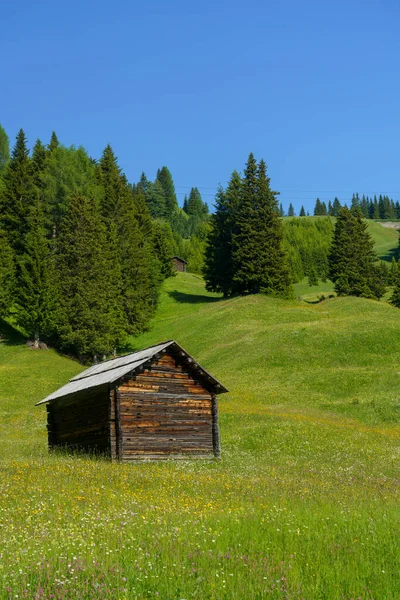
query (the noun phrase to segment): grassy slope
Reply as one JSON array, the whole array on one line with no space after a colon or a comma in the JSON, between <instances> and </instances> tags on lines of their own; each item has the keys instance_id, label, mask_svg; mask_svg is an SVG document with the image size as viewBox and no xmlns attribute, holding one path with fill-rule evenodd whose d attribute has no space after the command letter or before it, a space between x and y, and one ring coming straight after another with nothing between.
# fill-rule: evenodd
<instances>
[{"instance_id":1,"label":"grassy slope","mask_svg":"<svg viewBox=\"0 0 400 600\"><path fill-rule=\"evenodd\" d=\"M2 421L0 428L0 468L5 473L0 485L0 544L5 569L0 571L0 596L7 586L21 598L34 598L29 590L42 588L59 598L277 598L396 598L400 583L397 546L398 535L399 407L400 320L398 310L389 305L361 299L333 299L314 305L253 296L225 301L205 292L202 279L185 273L167 281L152 331L131 342L135 349L173 337L231 390L220 398L223 457L221 463L113 465L101 460L46 455L45 411L31 405L80 369L77 364L53 353L37 353L7 339L0 345L0 402Z\"/></svg>"}]
</instances>

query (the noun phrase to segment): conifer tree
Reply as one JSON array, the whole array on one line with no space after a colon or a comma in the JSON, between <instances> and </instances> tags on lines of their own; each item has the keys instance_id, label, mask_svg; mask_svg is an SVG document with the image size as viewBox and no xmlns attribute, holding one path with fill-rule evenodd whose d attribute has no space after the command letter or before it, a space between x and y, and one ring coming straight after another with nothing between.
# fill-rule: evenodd
<instances>
[{"instance_id":1,"label":"conifer tree","mask_svg":"<svg viewBox=\"0 0 400 600\"><path fill-rule=\"evenodd\" d=\"M211 216L211 228L208 235L206 244L204 270L204 274L207 290L223 293L225 297L231 295L233 287L232 238L235 231L236 212L238 207L242 182L240 176L236 170L232 174L226 190L220 187L216 195L215 212Z\"/></svg>"},{"instance_id":2,"label":"conifer tree","mask_svg":"<svg viewBox=\"0 0 400 600\"><path fill-rule=\"evenodd\" d=\"M294 217L295 215L295 211L293 206L291 202L289 205L288 214L289 217Z\"/></svg>"},{"instance_id":3,"label":"conifer tree","mask_svg":"<svg viewBox=\"0 0 400 600\"><path fill-rule=\"evenodd\" d=\"M392 284L394 288L392 295L390 299L391 304L399 308L400 308L400 266L399 262L396 263L396 267L394 271L392 266Z\"/></svg>"},{"instance_id":4,"label":"conifer tree","mask_svg":"<svg viewBox=\"0 0 400 600\"><path fill-rule=\"evenodd\" d=\"M306 215L306 213L303 205L302 204L299 215L301 217L305 217Z\"/></svg>"},{"instance_id":5,"label":"conifer tree","mask_svg":"<svg viewBox=\"0 0 400 600\"><path fill-rule=\"evenodd\" d=\"M232 236L233 286L233 293L257 293L261 292L274 296L289 297L292 293L290 280L283 243L283 231L276 198L270 187L270 180L267 176L265 162L261 160L258 167L254 155L250 154L246 166L242 185L240 190L238 207L236 211L235 230Z\"/></svg>"},{"instance_id":6,"label":"conifer tree","mask_svg":"<svg viewBox=\"0 0 400 600\"><path fill-rule=\"evenodd\" d=\"M10 147L8 135L0 123L0 175L4 170L10 158Z\"/></svg>"},{"instance_id":7,"label":"conifer tree","mask_svg":"<svg viewBox=\"0 0 400 600\"><path fill-rule=\"evenodd\" d=\"M340 212L336 224L329 259L329 278L334 282L336 292L340 295L352 295L373 298L380 298L385 291L377 261L377 257L373 249L373 242L367 230L367 225L360 212L355 216L348 208L343 208Z\"/></svg>"},{"instance_id":8,"label":"conifer tree","mask_svg":"<svg viewBox=\"0 0 400 600\"><path fill-rule=\"evenodd\" d=\"M0 192L0 217L12 248L20 256L23 252L23 241L28 229L28 221L30 210L35 201L36 192L32 172L32 167L26 142L24 131L21 129L18 134L14 148L12 153L12 157L7 166L3 175L4 187Z\"/></svg>"},{"instance_id":9,"label":"conifer tree","mask_svg":"<svg viewBox=\"0 0 400 600\"><path fill-rule=\"evenodd\" d=\"M282 203L280 203L279 206L279 213L282 218L283 216L284 218L285 214Z\"/></svg>"},{"instance_id":10,"label":"conifer tree","mask_svg":"<svg viewBox=\"0 0 400 600\"><path fill-rule=\"evenodd\" d=\"M65 351L71 352L82 358L87 358L99 354L109 354L125 337L125 319L120 307L115 305L115 296L118 279L111 257L110 247L108 243L106 230L95 202L84 196L75 196L70 202L57 239L56 260L58 275L60 306L57 323L59 345Z\"/></svg>"},{"instance_id":11,"label":"conifer tree","mask_svg":"<svg viewBox=\"0 0 400 600\"><path fill-rule=\"evenodd\" d=\"M333 216L337 217L342 207L340 202L338 198L336 197L335 196L333 203Z\"/></svg>"},{"instance_id":12,"label":"conifer tree","mask_svg":"<svg viewBox=\"0 0 400 600\"><path fill-rule=\"evenodd\" d=\"M51 153L59 147L59 141L55 132L53 131L51 135L50 144L49 142L48 149Z\"/></svg>"},{"instance_id":13,"label":"conifer tree","mask_svg":"<svg viewBox=\"0 0 400 600\"><path fill-rule=\"evenodd\" d=\"M1 228L0 230L0 317L8 316L9 312L12 307L14 298L13 297L15 282L15 269L13 253L5 233Z\"/></svg>"},{"instance_id":14,"label":"conifer tree","mask_svg":"<svg viewBox=\"0 0 400 600\"><path fill-rule=\"evenodd\" d=\"M308 278L308 284L310 287L318 285L318 275L315 267L314 265L310 267Z\"/></svg>"},{"instance_id":15,"label":"conifer tree","mask_svg":"<svg viewBox=\"0 0 400 600\"><path fill-rule=\"evenodd\" d=\"M24 241L24 252L17 260L17 283L15 296L16 310L16 321L34 341L36 348L42 338L48 339L54 330L54 325L56 302L56 296L54 282L54 269L52 268L49 243L46 237L45 218L39 190L37 190L34 204L30 209L28 221L28 228Z\"/></svg>"},{"instance_id":16,"label":"conifer tree","mask_svg":"<svg viewBox=\"0 0 400 600\"><path fill-rule=\"evenodd\" d=\"M173 181L172 176L169 170L165 165L159 171L156 178L160 183L164 191L165 205L165 213L168 219L178 208L178 205L175 191L175 187Z\"/></svg>"}]
</instances>

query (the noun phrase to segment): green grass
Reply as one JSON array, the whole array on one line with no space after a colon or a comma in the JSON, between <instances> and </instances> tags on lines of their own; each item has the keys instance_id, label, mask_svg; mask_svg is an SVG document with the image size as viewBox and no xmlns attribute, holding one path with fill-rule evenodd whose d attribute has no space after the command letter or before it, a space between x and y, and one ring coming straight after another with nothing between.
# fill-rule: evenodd
<instances>
[{"instance_id":1,"label":"green grass","mask_svg":"<svg viewBox=\"0 0 400 600\"><path fill-rule=\"evenodd\" d=\"M353 298L334 298L315 304L254 296L225 300L206 292L201 279L186 273L167 280L152 330L131 342L132 349L174 338L231 391L220 398L221 462L168 462L164 464L115 465L102 459L46 454L45 410L32 405L81 369L78 364L54 353L29 350L9 328L0 346L0 598L121 598L199 599L397 599L400 586L398 497L400 417L400 312L388 304Z\"/></svg>"}]
</instances>

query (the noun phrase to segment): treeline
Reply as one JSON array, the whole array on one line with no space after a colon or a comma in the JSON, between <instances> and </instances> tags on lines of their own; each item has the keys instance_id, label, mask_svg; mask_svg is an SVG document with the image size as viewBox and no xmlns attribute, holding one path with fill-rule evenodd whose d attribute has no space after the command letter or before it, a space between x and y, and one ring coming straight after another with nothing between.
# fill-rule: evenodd
<instances>
[{"instance_id":1,"label":"treeline","mask_svg":"<svg viewBox=\"0 0 400 600\"><path fill-rule=\"evenodd\" d=\"M319 279L326 281L328 274L328 257L331 245L334 227L332 220L328 218L323 219L292 219L284 221L283 227L284 235L284 243L287 254L290 271L293 282L299 282L306 276L313 282Z\"/></svg>"},{"instance_id":2,"label":"treeline","mask_svg":"<svg viewBox=\"0 0 400 600\"><path fill-rule=\"evenodd\" d=\"M0 317L11 315L15 322L38 345L42 339L65 352L84 358L111 353L115 348L123 345L128 335L136 335L146 329L155 311L162 281L173 274L171 256L178 254L201 267L208 214L197 188L192 188L183 210L179 208L171 175L166 166L157 171L156 182L149 182L144 174L138 184L129 184L118 164L112 148L108 145L98 161L91 159L83 148L67 147L60 144L54 132L47 146L38 140L30 153L23 129L18 133L15 145L10 156L8 136L0 126Z\"/></svg>"},{"instance_id":3,"label":"treeline","mask_svg":"<svg viewBox=\"0 0 400 600\"><path fill-rule=\"evenodd\" d=\"M400 219L400 202L392 199L386 195L382 195L370 197L356 193L352 197L350 205L351 212L355 214L360 211L364 218L369 219L378 219L383 220ZM337 217L342 208L349 208L346 203L342 205L336 196L333 201L328 200L328 205L317 197L313 212L313 216L332 216ZM282 204L280 204L280 215L292 217L296 215L293 205L290 203L287 215L285 214ZM309 216L302 205L299 214L300 217Z\"/></svg>"},{"instance_id":4,"label":"treeline","mask_svg":"<svg viewBox=\"0 0 400 600\"><path fill-rule=\"evenodd\" d=\"M318 279L331 279L338 294L380 299L386 291L386 285L391 284L394 288L391 301L395 306L400 306L400 265L393 259L390 271L384 262L378 260L361 209L355 205L350 210L345 206L339 210L334 228L331 219L293 219L283 223L275 192L271 188L264 161L257 162L251 153L242 178L235 170L226 188L220 188L216 198L216 212L212 215L211 228L207 241L204 275L208 291L222 292L226 296L241 294L258 293L287 298L292 294L291 283L307 275L310 285L318 284Z\"/></svg>"}]
</instances>

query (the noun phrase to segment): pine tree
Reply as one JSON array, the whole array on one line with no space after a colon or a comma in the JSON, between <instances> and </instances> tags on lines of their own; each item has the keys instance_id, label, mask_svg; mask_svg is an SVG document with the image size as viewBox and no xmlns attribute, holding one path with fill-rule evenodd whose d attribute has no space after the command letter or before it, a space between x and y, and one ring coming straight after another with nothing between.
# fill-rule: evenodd
<instances>
[{"instance_id":1,"label":"pine tree","mask_svg":"<svg viewBox=\"0 0 400 600\"><path fill-rule=\"evenodd\" d=\"M232 174L226 190L224 190L220 187L216 195L215 212L211 216L211 228L207 238L206 244L204 270L204 275L206 283L206 289L209 291L220 292L226 297L232 294L233 282L232 243L232 236L235 231L236 212L238 207L242 182L240 176L236 170Z\"/></svg>"},{"instance_id":2,"label":"pine tree","mask_svg":"<svg viewBox=\"0 0 400 600\"><path fill-rule=\"evenodd\" d=\"M145 206L142 181L138 186L134 196L128 185L125 176L121 174L116 158L110 146L107 146L99 163L98 170L98 177L103 189L103 195L100 205L102 217L109 233L112 222L116 225L118 239L119 257L113 257L122 276L121 297L121 302L128 325L128 331L133 334L138 334L144 330L155 310L157 304L159 289L162 280L161 267L154 250L153 243L153 234L150 216Z\"/></svg>"},{"instance_id":3,"label":"pine tree","mask_svg":"<svg viewBox=\"0 0 400 600\"><path fill-rule=\"evenodd\" d=\"M174 240L172 230L170 224L167 222L158 220L153 223L153 243L156 255L161 266L161 273L165 279L174 275L174 271L171 259L174 254Z\"/></svg>"},{"instance_id":4,"label":"pine tree","mask_svg":"<svg viewBox=\"0 0 400 600\"><path fill-rule=\"evenodd\" d=\"M166 166L163 166L157 174L157 179L160 183L164 191L165 205L165 212L167 219L178 209L178 205L175 191L175 187L173 181L172 176L169 170Z\"/></svg>"},{"instance_id":5,"label":"pine tree","mask_svg":"<svg viewBox=\"0 0 400 600\"><path fill-rule=\"evenodd\" d=\"M393 273L392 278L392 284L394 288L393 291L392 295L390 299L391 304L399 308L400 308L400 265L398 261L396 264L396 268Z\"/></svg>"},{"instance_id":6,"label":"pine tree","mask_svg":"<svg viewBox=\"0 0 400 600\"><path fill-rule=\"evenodd\" d=\"M360 212L355 216L346 207L340 211L336 224L329 259L329 278L334 282L336 292L340 295L352 295L373 298L380 298L385 291L377 263L377 258L373 248L373 242L367 230L367 225Z\"/></svg>"},{"instance_id":7,"label":"pine tree","mask_svg":"<svg viewBox=\"0 0 400 600\"><path fill-rule=\"evenodd\" d=\"M4 170L10 158L10 148L9 139L7 134L4 129L0 123L0 175Z\"/></svg>"},{"instance_id":8,"label":"pine tree","mask_svg":"<svg viewBox=\"0 0 400 600\"><path fill-rule=\"evenodd\" d=\"M265 161L261 160L258 167L254 155L250 154L246 166L243 180L240 190L238 207L236 211L235 231L232 236L233 288L234 293L255 293L262 292L272 296L290 297L292 291L283 243L283 227L279 215L277 200L269 185L271 179L267 178Z\"/></svg>"},{"instance_id":9,"label":"pine tree","mask_svg":"<svg viewBox=\"0 0 400 600\"><path fill-rule=\"evenodd\" d=\"M314 216L317 216L322 214L322 209L321 202L319 198L318 199L317 197L316 202L314 209L314 213L313 211Z\"/></svg>"},{"instance_id":10,"label":"pine tree","mask_svg":"<svg viewBox=\"0 0 400 600\"><path fill-rule=\"evenodd\" d=\"M332 202L329 199L328 204L328 211L327 211L329 216L334 216L334 210Z\"/></svg>"},{"instance_id":11,"label":"pine tree","mask_svg":"<svg viewBox=\"0 0 400 600\"><path fill-rule=\"evenodd\" d=\"M30 210L35 201L36 193L32 172L32 167L28 149L27 149L24 131L21 129L18 134L11 158L3 174L4 187L0 192L0 217L12 248L20 256L23 252L23 241L28 229L28 221Z\"/></svg>"},{"instance_id":12,"label":"pine tree","mask_svg":"<svg viewBox=\"0 0 400 600\"><path fill-rule=\"evenodd\" d=\"M288 214L289 217L294 217L295 215L295 211L293 206L291 202L289 205Z\"/></svg>"},{"instance_id":13,"label":"pine tree","mask_svg":"<svg viewBox=\"0 0 400 600\"><path fill-rule=\"evenodd\" d=\"M55 132L53 130L51 137L50 142L48 146L48 149L51 153L59 147L59 141L57 137Z\"/></svg>"},{"instance_id":14,"label":"pine tree","mask_svg":"<svg viewBox=\"0 0 400 600\"><path fill-rule=\"evenodd\" d=\"M24 252L17 260L17 283L15 296L16 310L16 321L26 332L29 337L34 339L36 348L42 338L48 339L54 330L54 325L56 302L56 298L54 282L54 270L52 269L49 243L46 237L45 218L39 191L37 189L35 203L30 209L28 221L28 228L24 241Z\"/></svg>"},{"instance_id":15,"label":"pine tree","mask_svg":"<svg viewBox=\"0 0 400 600\"><path fill-rule=\"evenodd\" d=\"M119 306L115 306L115 295L118 279L112 259L107 233L95 202L84 196L78 196L71 199L57 240L56 261L60 294L60 309L57 316L58 342L61 348L82 358L87 358L99 354L108 354L123 341L125 334L125 319Z\"/></svg>"},{"instance_id":16,"label":"pine tree","mask_svg":"<svg viewBox=\"0 0 400 600\"><path fill-rule=\"evenodd\" d=\"M337 217L342 207L340 202L338 198L336 197L335 196L333 203L333 216Z\"/></svg>"},{"instance_id":17,"label":"pine tree","mask_svg":"<svg viewBox=\"0 0 400 600\"><path fill-rule=\"evenodd\" d=\"M299 215L301 217L305 217L306 215L306 213L303 205L302 204Z\"/></svg>"},{"instance_id":18,"label":"pine tree","mask_svg":"<svg viewBox=\"0 0 400 600\"><path fill-rule=\"evenodd\" d=\"M0 229L0 317L8 316L9 312L12 307L14 299L13 295L15 287L15 269L13 253L5 233L4 231Z\"/></svg>"},{"instance_id":19,"label":"pine tree","mask_svg":"<svg viewBox=\"0 0 400 600\"><path fill-rule=\"evenodd\" d=\"M283 216L284 218L285 214L282 203L280 203L279 206L279 213L282 218Z\"/></svg>"},{"instance_id":20,"label":"pine tree","mask_svg":"<svg viewBox=\"0 0 400 600\"><path fill-rule=\"evenodd\" d=\"M167 212L166 199L164 189L160 181L157 178L153 185L148 189L147 200L148 207L151 215L153 219L162 218L167 218Z\"/></svg>"},{"instance_id":21,"label":"pine tree","mask_svg":"<svg viewBox=\"0 0 400 600\"><path fill-rule=\"evenodd\" d=\"M311 266L313 267L310 267L308 278L308 284L310 287L319 285L318 284L318 274L316 270L315 266Z\"/></svg>"}]
</instances>

